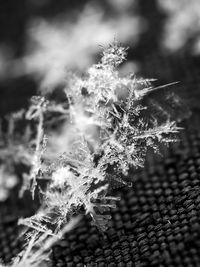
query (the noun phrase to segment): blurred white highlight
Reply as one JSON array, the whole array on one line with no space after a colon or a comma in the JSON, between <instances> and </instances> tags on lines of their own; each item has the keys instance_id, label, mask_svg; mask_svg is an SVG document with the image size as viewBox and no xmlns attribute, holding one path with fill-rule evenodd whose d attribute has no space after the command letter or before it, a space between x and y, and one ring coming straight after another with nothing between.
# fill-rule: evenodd
<instances>
[{"instance_id":1,"label":"blurred white highlight","mask_svg":"<svg viewBox=\"0 0 200 267\"><path fill-rule=\"evenodd\" d=\"M168 16L165 25L165 29L163 41L163 47L170 51L175 52L182 49L190 41L192 41L192 48L191 52L200 54L200 0L181 0L177 1L171 0L158 0L161 9L165 11Z\"/></svg>"},{"instance_id":2,"label":"blurred white highlight","mask_svg":"<svg viewBox=\"0 0 200 267\"><path fill-rule=\"evenodd\" d=\"M76 20L72 23L69 19L67 20L62 17L50 22L40 19L34 19L27 30L28 40L26 55L21 62L16 62L15 74L27 73L35 75L35 78L40 81L40 88L44 91L50 91L65 80L67 69L80 71L84 71L88 66L94 62L94 56L100 51L99 45L105 46L113 42L114 38L123 43L128 43L132 45L138 40L138 36L141 30L141 21L138 16L130 15L123 12L112 17L106 18L103 9L97 6L86 5L85 9L78 15Z\"/></svg>"}]
</instances>

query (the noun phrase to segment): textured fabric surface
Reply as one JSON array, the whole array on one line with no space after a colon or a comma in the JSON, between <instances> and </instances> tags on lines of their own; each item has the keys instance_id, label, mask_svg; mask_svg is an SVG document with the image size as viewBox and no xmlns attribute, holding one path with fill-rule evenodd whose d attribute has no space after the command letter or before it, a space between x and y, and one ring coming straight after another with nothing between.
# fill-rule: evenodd
<instances>
[{"instance_id":1,"label":"textured fabric surface","mask_svg":"<svg viewBox=\"0 0 200 267\"><path fill-rule=\"evenodd\" d=\"M72 233L67 234L64 239L54 247L52 257L53 266L130 266L199 266L200 262L200 178L200 133L194 129L189 129L189 133L176 149L172 149L168 158L156 160L151 158L147 162L145 170L137 173L133 172L132 177L134 183L132 188L124 188L115 192L122 197L116 209L112 211L112 218L108 229L103 236L95 227L90 225L90 219L85 217ZM7 217L7 221L2 222L0 226L0 255L5 261L9 261L16 253L20 251L21 245L20 241L16 239L17 235L16 219Z\"/></svg>"},{"instance_id":2,"label":"textured fabric surface","mask_svg":"<svg viewBox=\"0 0 200 267\"><path fill-rule=\"evenodd\" d=\"M52 266L83 267L97 267L160 266L200 266L200 126L199 100L200 96L200 80L199 57L193 58L185 51L181 54L167 54L160 51L159 40L162 30L163 15L157 9L154 1L146 1L141 1L141 14L146 20L149 26L136 48L130 51L130 59L135 59L140 63L141 76L156 78L162 83L180 81L175 90L186 102L192 112L192 116L184 122L180 143L171 147L163 158L149 156L144 170L136 172L132 170L130 177L133 181L133 188L121 188L115 192L122 197L117 204L117 208L111 212L112 218L108 229L103 236L91 223L90 218L84 217L74 231L68 235L53 248L52 259ZM13 194L13 198L0 205L0 257L7 262L21 250L21 243L17 231L17 218L23 215L31 213L28 203L21 200L16 201ZM12 91L14 81L2 86L1 99L2 104L7 98L11 106L18 107L17 100L9 97L7 87ZM34 93L34 84L27 79L22 88L28 87ZM27 94L24 90L22 99L27 99ZM0 110L5 113L6 106ZM20 12L25 9L19 7ZM146 3L151 2L151 5Z\"/></svg>"},{"instance_id":3,"label":"textured fabric surface","mask_svg":"<svg viewBox=\"0 0 200 267\"><path fill-rule=\"evenodd\" d=\"M200 171L200 133L192 131L188 137L188 142L185 141L180 151L185 151L183 156L176 148L176 153L172 153L167 159L153 164L149 162L145 170L133 176L134 183L133 188L125 189L120 192L121 200L118 204L117 209L112 212L112 219L111 224L104 237L94 228L89 225L88 221L84 220L73 233L69 235L54 248L53 258L54 266L97 266L186 266L200 266L200 214L199 210L200 206L200 181L199 177ZM187 151L187 147L189 151L193 151L191 155Z\"/></svg>"}]
</instances>

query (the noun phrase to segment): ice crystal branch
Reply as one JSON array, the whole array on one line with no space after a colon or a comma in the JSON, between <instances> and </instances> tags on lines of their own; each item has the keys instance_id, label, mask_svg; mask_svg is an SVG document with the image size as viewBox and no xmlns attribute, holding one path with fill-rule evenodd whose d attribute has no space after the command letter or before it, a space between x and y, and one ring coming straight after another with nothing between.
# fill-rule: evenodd
<instances>
[{"instance_id":1,"label":"ice crystal branch","mask_svg":"<svg viewBox=\"0 0 200 267\"><path fill-rule=\"evenodd\" d=\"M45 149L46 145L46 141L45 136L43 132L44 117L44 113L46 109L46 104L47 104L44 98L45 97L36 97L32 98L32 104L29 109L26 115L27 120L36 119L37 121L37 125L35 143L35 151L32 159L32 163L31 170L29 175L25 175L25 179L29 179L32 183L31 188L32 196L34 199L34 193L37 182L36 183L36 178L40 171L42 170L41 165L41 159ZM27 185L28 185L27 180L24 184L26 187L22 187L21 194L23 194L23 191L26 189Z\"/></svg>"},{"instance_id":2,"label":"ice crystal branch","mask_svg":"<svg viewBox=\"0 0 200 267\"><path fill-rule=\"evenodd\" d=\"M72 230L80 220L80 217L75 217L70 220L66 225L62 227L56 236L55 235L51 235L49 231L41 232L36 230L34 231L29 232L26 236L26 243L23 250L13 259L11 264L7 265L1 264L0 262L0 267L42 267L49 266L48 262L50 261L49 256L53 245L68 232Z\"/></svg>"}]
</instances>

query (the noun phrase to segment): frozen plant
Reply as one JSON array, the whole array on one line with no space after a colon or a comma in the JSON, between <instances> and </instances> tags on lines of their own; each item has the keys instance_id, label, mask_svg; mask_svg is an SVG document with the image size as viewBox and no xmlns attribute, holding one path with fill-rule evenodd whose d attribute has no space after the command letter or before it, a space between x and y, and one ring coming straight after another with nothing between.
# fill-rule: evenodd
<instances>
[{"instance_id":1,"label":"frozen plant","mask_svg":"<svg viewBox=\"0 0 200 267\"><path fill-rule=\"evenodd\" d=\"M176 135L180 129L165 111L164 116L164 121L157 119L156 115L144 101L148 94L163 87L155 87L151 84L151 80L137 78L133 75L123 77L119 75L118 66L126 60L126 49L115 42L104 50L100 62L92 66L84 77L78 77L73 74L68 77L65 89L66 100L58 105L61 117L65 116L62 141L66 138L64 150L57 158L48 155L54 140L51 135L51 140L44 143L44 135L48 136L48 132L44 132L45 119L52 108L50 103L43 105L44 99L36 98L35 106L33 114L37 114L39 122L38 134L39 138L36 147L36 157L28 179L33 184L29 188L34 196L38 181L42 178L47 181L46 188L39 191L42 201L41 208L36 215L22 220L19 222L41 232L45 232L49 229L52 234L57 234L60 230L70 219L73 214L84 213L90 215L95 225L102 230L106 230L107 222L110 218L109 209L115 207L115 201L119 199L111 194L112 184L128 184L126 177L130 168L136 168L143 167L146 155L149 148L158 153L160 143L167 144L176 140Z\"/></svg>"},{"instance_id":2,"label":"frozen plant","mask_svg":"<svg viewBox=\"0 0 200 267\"><path fill-rule=\"evenodd\" d=\"M1 159L0 198L7 198L9 189L15 184L15 164L22 164L29 168L23 176L23 181L20 196L26 190L30 191L33 197L38 193L41 200L41 207L32 217L19 219L19 225L24 225L28 236L27 245L23 251L15 257L9 267L42 267L46 265L52 245L76 224L79 219L79 214L86 214L90 216L94 224L102 231L106 230L108 221L111 217L109 213L111 208L115 208L118 197L113 194L112 189L117 186L130 184L127 178L130 168L134 169L143 167L148 149L158 152L160 143L167 144L176 140L176 135L180 129L171 118L167 111L158 105L149 106L147 99L150 93L166 86L154 87L151 80L138 78L133 75L121 76L118 71L118 67L126 60L127 50L115 42L104 50L100 62L90 67L84 77L79 77L74 74L68 74L64 91L65 98L61 101L48 99L48 95L33 97L29 109L10 116L8 126L1 131L1 141L0 145ZM19 137L21 127L17 127L21 120L25 120L25 132ZM55 124L61 124L61 132L57 133ZM56 144L61 140L62 149ZM41 186L40 180L45 181L45 186Z\"/></svg>"}]
</instances>

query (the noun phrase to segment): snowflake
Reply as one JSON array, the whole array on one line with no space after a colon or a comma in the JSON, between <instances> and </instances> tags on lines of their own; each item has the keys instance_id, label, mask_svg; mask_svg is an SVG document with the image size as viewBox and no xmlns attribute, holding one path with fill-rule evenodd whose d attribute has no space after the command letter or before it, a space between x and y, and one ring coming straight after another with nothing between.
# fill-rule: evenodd
<instances>
[{"instance_id":1,"label":"snowflake","mask_svg":"<svg viewBox=\"0 0 200 267\"><path fill-rule=\"evenodd\" d=\"M150 80L130 76L120 77L118 67L126 58L126 49L115 42L103 51L101 62L90 67L86 76L81 78L74 75L69 75L65 90L68 113L65 119L63 135L68 141L65 151L57 158L48 157L48 144L43 145L43 137L45 114L52 110L50 102L46 102L43 98L37 98L27 114L38 121L35 155L32 162L33 166L29 176L34 186L30 189L33 193L36 186L37 178L42 177L48 181L46 189L41 191L42 205L42 211L30 218L25 219L24 223L42 232L47 230L48 224L52 225L52 233L56 234L62 226L69 220L72 215L83 211L91 216L95 223L101 230L105 230L110 216L107 212L111 208L115 207L115 202L119 198L110 196L110 189L115 183L128 184L122 177L128 175L130 168L143 167L147 151L151 147L155 152L159 152L159 144L172 142L176 140L176 135L180 129L174 121L170 121L170 116L165 117L165 121L159 123L155 116L146 112L149 107L142 104L142 100L151 92L166 86L153 87ZM58 107L62 114L65 109L62 105ZM111 168L114 173L108 173ZM46 157L50 161L45 161Z\"/></svg>"},{"instance_id":2,"label":"snowflake","mask_svg":"<svg viewBox=\"0 0 200 267\"><path fill-rule=\"evenodd\" d=\"M112 191L116 184L129 185L126 177L129 173L130 168L138 168L144 166L146 154L150 148L159 153L159 143L167 144L176 141L176 136L180 129L170 117L168 112L162 111L162 107L156 105L154 114L144 100L150 92L160 89L168 85L154 87L149 79L138 78L133 75L121 76L118 71L118 67L126 58L126 49L115 42L104 50L100 62L90 67L84 77L69 74L64 91L66 97L61 103L39 96L32 98L31 107L24 113L26 122L34 125L32 134L24 135L26 142L21 153L17 157L18 162L25 161L30 169L24 176L21 192L29 189L33 197L37 192L41 201L41 206L36 214L28 218L20 219L18 224L26 226L26 233L29 232L29 242L26 249L13 260L13 267L32 266L40 266L41 262L48 258L48 250L55 241L64 234L65 230L69 230L72 217L83 213L90 216L93 222L100 230L105 231L111 217L109 213L111 209L116 207L117 196L113 196ZM16 147L19 152L19 143L9 137L13 135L13 123L11 123L8 131L10 150ZM0 197L4 198L12 184L7 179L7 184L0 179L3 186L0 192ZM62 125L60 135L55 131L55 121ZM34 151L27 149L27 143L31 143ZM45 182L45 186L41 189L40 184L42 178ZM0 171L3 173L6 169L2 164ZM59 138L61 144L57 146ZM10 153L15 159L15 154ZM156 117L159 112L159 119Z\"/></svg>"}]
</instances>

